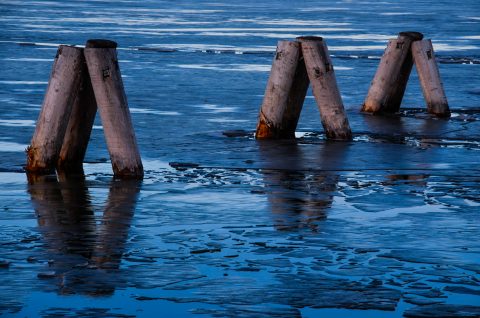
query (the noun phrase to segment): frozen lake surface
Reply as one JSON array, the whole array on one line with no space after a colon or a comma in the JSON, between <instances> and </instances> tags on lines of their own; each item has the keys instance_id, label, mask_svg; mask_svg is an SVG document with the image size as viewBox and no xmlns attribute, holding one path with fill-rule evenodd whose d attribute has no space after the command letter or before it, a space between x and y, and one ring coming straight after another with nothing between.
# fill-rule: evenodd
<instances>
[{"instance_id":1,"label":"frozen lake surface","mask_svg":"<svg viewBox=\"0 0 480 318\"><path fill-rule=\"evenodd\" d=\"M274 1L177 1L0 1L0 285L0 315L15 317L136 317L408 317L480 317L480 75L480 4L477 0L451 1ZM45 177L28 179L22 168L26 160L24 149L30 143L58 44L83 45L89 38L107 38L117 42L121 70L146 174L143 182L113 181L100 120L96 121L85 164L86 178ZM339 86L354 134L353 142L326 142L314 98L309 93L299 122L297 141L255 141L253 135L277 40L305 35L323 36L329 46ZM413 29L432 39L453 117L449 120L432 119L424 113L425 106L417 75L413 70L399 117L385 118L362 115L358 113L389 37Z\"/></svg>"}]
</instances>

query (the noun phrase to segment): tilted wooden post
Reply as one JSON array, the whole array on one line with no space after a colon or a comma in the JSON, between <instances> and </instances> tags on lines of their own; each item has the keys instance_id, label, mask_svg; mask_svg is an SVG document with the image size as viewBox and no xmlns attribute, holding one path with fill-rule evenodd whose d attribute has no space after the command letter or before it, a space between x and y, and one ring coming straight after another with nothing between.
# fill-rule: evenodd
<instances>
[{"instance_id":1,"label":"tilted wooden post","mask_svg":"<svg viewBox=\"0 0 480 318\"><path fill-rule=\"evenodd\" d=\"M425 99L427 104L427 111L439 117L450 117L450 112L447 100L441 80L438 66L435 59L435 56L431 40L427 40L417 41L412 44L412 52L423 93Z\"/></svg>"},{"instance_id":2,"label":"tilted wooden post","mask_svg":"<svg viewBox=\"0 0 480 318\"><path fill-rule=\"evenodd\" d=\"M299 46L300 54L294 76L293 83L288 96L287 107L285 110L283 117L283 133L279 134L281 138L295 138L295 133L300 116L306 96L310 82L308 76L305 65L303 55Z\"/></svg>"},{"instance_id":3,"label":"tilted wooden post","mask_svg":"<svg viewBox=\"0 0 480 318\"><path fill-rule=\"evenodd\" d=\"M83 173L83 162L87 148L95 118L97 106L90 78L86 64L84 63L81 87L73 106L60 153L57 165L57 169L65 173Z\"/></svg>"},{"instance_id":4,"label":"tilted wooden post","mask_svg":"<svg viewBox=\"0 0 480 318\"><path fill-rule=\"evenodd\" d=\"M89 40L84 51L86 61L103 126L106 140L115 177L128 178L143 178L143 168L137 144L133 127L118 63L116 48L117 44L115 42L106 40Z\"/></svg>"},{"instance_id":5,"label":"tilted wooden post","mask_svg":"<svg viewBox=\"0 0 480 318\"><path fill-rule=\"evenodd\" d=\"M397 39L391 39L381 59L379 66L373 79L366 98L362 108L362 112L379 113L393 113L398 112L413 65L413 61L411 51L411 43L423 39L423 34L416 32L400 32Z\"/></svg>"},{"instance_id":6,"label":"tilted wooden post","mask_svg":"<svg viewBox=\"0 0 480 318\"><path fill-rule=\"evenodd\" d=\"M57 162L69 120L73 104L82 80L84 62L83 49L75 47L61 45L58 50L53 66L49 82L35 130L31 143L27 150L27 164L25 168L28 172L44 174L45 173L53 173Z\"/></svg>"},{"instance_id":7,"label":"tilted wooden post","mask_svg":"<svg viewBox=\"0 0 480 318\"><path fill-rule=\"evenodd\" d=\"M352 140L352 134L337 84L332 62L330 58L326 44L321 37L301 37L297 39L301 42L302 51L309 79L312 84L312 90L320 112L321 121L328 139L337 140Z\"/></svg>"},{"instance_id":8,"label":"tilted wooden post","mask_svg":"<svg viewBox=\"0 0 480 318\"><path fill-rule=\"evenodd\" d=\"M296 128L308 87L309 83L302 57L299 43L292 41L279 41L277 47L261 108L255 136L259 139L276 138L294 138Z\"/></svg>"}]
</instances>

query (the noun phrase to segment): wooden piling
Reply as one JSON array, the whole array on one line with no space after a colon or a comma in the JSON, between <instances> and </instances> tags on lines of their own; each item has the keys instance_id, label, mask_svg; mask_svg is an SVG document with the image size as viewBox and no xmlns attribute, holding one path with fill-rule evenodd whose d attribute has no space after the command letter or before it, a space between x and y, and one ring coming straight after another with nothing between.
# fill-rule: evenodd
<instances>
[{"instance_id":1,"label":"wooden piling","mask_svg":"<svg viewBox=\"0 0 480 318\"><path fill-rule=\"evenodd\" d=\"M116 48L117 44L115 42L106 40L89 40L84 51L86 61L103 126L106 140L115 177L123 178L143 178L143 168L137 144L133 127L118 63Z\"/></svg>"},{"instance_id":2,"label":"wooden piling","mask_svg":"<svg viewBox=\"0 0 480 318\"><path fill-rule=\"evenodd\" d=\"M423 34L416 32L400 32L397 39L391 39L381 59L379 66L373 79L365 101L362 107L362 112L379 113L397 113L400 107L413 64L413 60L410 48L412 42L422 40Z\"/></svg>"},{"instance_id":3,"label":"wooden piling","mask_svg":"<svg viewBox=\"0 0 480 318\"><path fill-rule=\"evenodd\" d=\"M352 134L338 87L334 71L332 62L329 55L327 46L321 37L301 37L297 39L301 42L301 47L305 63L308 76L312 85L312 90L320 112L321 121L328 139L337 140L352 140Z\"/></svg>"},{"instance_id":4,"label":"wooden piling","mask_svg":"<svg viewBox=\"0 0 480 318\"><path fill-rule=\"evenodd\" d=\"M61 45L57 52L50 77L49 82L35 130L30 146L27 149L27 161L26 170L33 173L46 174L54 172L55 167L59 155L70 116L73 104L75 100L81 82L82 72L84 61L82 49L70 46Z\"/></svg>"},{"instance_id":5,"label":"wooden piling","mask_svg":"<svg viewBox=\"0 0 480 318\"><path fill-rule=\"evenodd\" d=\"M70 117L61 149L57 165L57 169L65 173L83 173L83 162L93 126L97 109L95 97L86 64L84 64L82 71L82 83L76 99L73 105Z\"/></svg>"},{"instance_id":6,"label":"wooden piling","mask_svg":"<svg viewBox=\"0 0 480 318\"><path fill-rule=\"evenodd\" d=\"M427 104L427 111L439 117L450 117L450 112L447 100L441 80L438 66L435 59L435 56L431 40L427 40L417 41L412 44L412 52L417 71L425 100Z\"/></svg>"},{"instance_id":7,"label":"wooden piling","mask_svg":"<svg viewBox=\"0 0 480 318\"><path fill-rule=\"evenodd\" d=\"M300 116L308 89L310 83L306 69L303 56L299 47L300 53L293 81L288 98L287 105L283 117L283 131L280 135L281 138L294 138L296 129Z\"/></svg>"},{"instance_id":8,"label":"wooden piling","mask_svg":"<svg viewBox=\"0 0 480 318\"><path fill-rule=\"evenodd\" d=\"M309 82L300 48L300 43L291 41L279 41L273 62L263 101L261 108L255 136L257 139L280 138L294 138L297 124L308 88Z\"/></svg>"}]
</instances>

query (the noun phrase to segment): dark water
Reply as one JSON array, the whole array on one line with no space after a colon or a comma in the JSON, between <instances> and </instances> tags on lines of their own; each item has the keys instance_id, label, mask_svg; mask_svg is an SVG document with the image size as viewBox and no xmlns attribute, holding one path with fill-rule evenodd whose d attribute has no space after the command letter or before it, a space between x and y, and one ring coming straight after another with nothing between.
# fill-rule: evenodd
<instances>
[{"instance_id":1,"label":"dark water","mask_svg":"<svg viewBox=\"0 0 480 318\"><path fill-rule=\"evenodd\" d=\"M0 1L0 316L141 317L339 317L476 317L480 316L480 223L480 3L476 1L315 1L235 2L224 1ZM120 65L146 173L144 182L113 181L100 121L96 123L85 164L86 177L74 179L58 175L28 180L22 169L26 159L23 151L30 141L58 44L84 44L88 38L106 38L118 41ZM325 141L314 99L308 96L299 123L297 141L257 142L252 137L277 40L315 34L326 38L335 67L337 79L354 134L354 142L336 143ZM453 118L448 121L431 119L422 112L425 107L415 70L408 85L401 116L393 118L366 117L358 112L388 39L405 30L420 31L433 41Z\"/></svg>"}]
</instances>

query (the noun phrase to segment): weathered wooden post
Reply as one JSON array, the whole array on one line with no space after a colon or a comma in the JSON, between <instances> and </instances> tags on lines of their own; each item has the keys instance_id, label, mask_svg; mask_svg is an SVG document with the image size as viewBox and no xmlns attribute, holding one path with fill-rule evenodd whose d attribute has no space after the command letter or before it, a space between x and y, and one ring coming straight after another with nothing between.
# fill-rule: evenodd
<instances>
[{"instance_id":1,"label":"weathered wooden post","mask_svg":"<svg viewBox=\"0 0 480 318\"><path fill-rule=\"evenodd\" d=\"M137 144L121 76L117 58L116 43L108 40L89 40L84 51L86 61L103 126L106 140L115 177L128 178L143 178L143 168Z\"/></svg>"},{"instance_id":2,"label":"weathered wooden post","mask_svg":"<svg viewBox=\"0 0 480 318\"><path fill-rule=\"evenodd\" d=\"M283 122L284 132L280 136L283 138L295 138L295 133L300 116L306 96L310 82L308 76L303 56L301 52L300 43L299 48L300 54L294 76L293 83L288 98L287 106L284 113Z\"/></svg>"},{"instance_id":3,"label":"weathered wooden post","mask_svg":"<svg viewBox=\"0 0 480 318\"><path fill-rule=\"evenodd\" d=\"M441 80L438 66L435 59L435 56L431 40L427 40L417 41L412 44L412 51L413 57L422 88L423 94L427 104L427 111L439 117L450 117L450 112L447 100Z\"/></svg>"},{"instance_id":4,"label":"weathered wooden post","mask_svg":"<svg viewBox=\"0 0 480 318\"><path fill-rule=\"evenodd\" d=\"M330 58L326 44L321 37L312 37L301 37L297 39L300 41L308 76L312 85L312 90L320 112L321 121L328 139L339 140L352 140L352 134L340 94L338 88L332 62Z\"/></svg>"},{"instance_id":5,"label":"weathered wooden post","mask_svg":"<svg viewBox=\"0 0 480 318\"><path fill-rule=\"evenodd\" d=\"M391 39L381 59L379 66L373 79L361 111L373 113L393 113L398 112L413 65L413 61L411 51L411 43L423 39L423 34L416 32L400 32L397 39Z\"/></svg>"},{"instance_id":6,"label":"weathered wooden post","mask_svg":"<svg viewBox=\"0 0 480 318\"><path fill-rule=\"evenodd\" d=\"M73 103L76 97L82 79L84 62L83 51L81 48L61 45L58 50L53 66L49 82L35 130L30 146L27 149L27 161L26 170L30 172L43 174L54 172L55 168L71 113Z\"/></svg>"},{"instance_id":7,"label":"weathered wooden post","mask_svg":"<svg viewBox=\"0 0 480 318\"><path fill-rule=\"evenodd\" d=\"M65 173L83 173L83 162L87 148L96 114L97 106L90 78L86 64L84 64L82 80L81 86L76 99L73 105L72 110L61 149L57 165L57 169Z\"/></svg>"},{"instance_id":8,"label":"weathered wooden post","mask_svg":"<svg viewBox=\"0 0 480 318\"><path fill-rule=\"evenodd\" d=\"M308 87L309 83L300 49L300 43L292 41L279 41L277 47L260 112L255 136L257 139L278 138L294 138L296 128Z\"/></svg>"}]
</instances>

